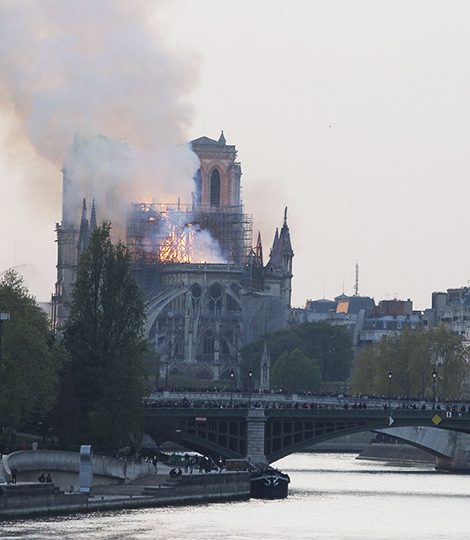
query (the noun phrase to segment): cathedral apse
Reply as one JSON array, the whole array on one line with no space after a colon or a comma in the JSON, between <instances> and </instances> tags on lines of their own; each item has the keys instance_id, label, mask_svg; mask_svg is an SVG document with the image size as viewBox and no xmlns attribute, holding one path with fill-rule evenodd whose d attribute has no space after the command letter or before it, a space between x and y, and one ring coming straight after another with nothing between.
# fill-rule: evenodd
<instances>
[{"instance_id":1,"label":"cathedral apse","mask_svg":"<svg viewBox=\"0 0 470 540\"><path fill-rule=\"evenodd\" d=\"M223 131L218 140L201 137L190 142L191 148L198 160L191 203L134 202L128 204L126 210L125 241L130 253L132 270L145 295L147 303L146 335L160 358L160 377L167 379L169 374L183 374L210 381L228 380L232 371L236 379L240 378L239 365L241 348L266 333L284 327L288 321L291 303L292 263L293 255L286 209L282 226L276 230L268 261L263 261L263 249L260 234L253 243L252 232L252 216L244 212L241 196L241 169L235 146L227 144ZM80 221L63 214L62 223L57 225L58 239L58 276L55 296L55 323L58 328L67 315L74 268L100 213L99 204L93 206L89 221L84 200ZM64 183L71 180L64 175Z\"/></svg>"}]
</instances>

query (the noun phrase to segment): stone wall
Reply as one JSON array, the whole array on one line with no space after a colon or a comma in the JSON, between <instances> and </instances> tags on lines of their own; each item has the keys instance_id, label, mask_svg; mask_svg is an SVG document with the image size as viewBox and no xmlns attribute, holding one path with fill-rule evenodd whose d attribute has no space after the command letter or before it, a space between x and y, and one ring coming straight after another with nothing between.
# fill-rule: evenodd
<instances>
[{"instance_id":1,"label":"stone wall","mask_svg":"<svg viewBox=\"0 0 470 540\"><path fill-rule=\"evenodd\" d=\"M85 494L65 494L50 484L22 484L8 485L4 484L0 486L0 520L30 515L96 511L118 509L152 507L185 504L196 504L208 502L249 499L250 493L249 473L241 472L188 476L180 479L172 486L143 488L142 494L135 496L121 495L117 491L115 495L90 497Z\"/></svg>"}]
</instances>

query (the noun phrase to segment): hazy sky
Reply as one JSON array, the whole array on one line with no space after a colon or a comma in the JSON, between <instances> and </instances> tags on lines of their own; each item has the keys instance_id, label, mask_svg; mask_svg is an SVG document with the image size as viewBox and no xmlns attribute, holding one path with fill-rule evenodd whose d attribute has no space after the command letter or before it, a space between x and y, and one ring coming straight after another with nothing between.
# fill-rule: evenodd
<instances>
[{"instance_id":1,"label":"hazy sky","mask_svg":"<svg viewBox=\"0 0 470 540\"><path fill-rule=\"evenodd\" d=\"M289 206L289 221L294 250L293 304L303 306L307 298L332 297L342 292L353 293L355 262L360 266L360 293L376 298L412 298L416 308L429 307L431 291L466 285L470 279L470 252L467 247L470 153L470 3L466 1L401 0L340 1L212 0L182 1L152 2L160 40L164 40L177 58L173 68L190 74L182 92L188 108L185 132L189 140L203 134L216 139L223 128L228 143L237 145L243 172L243 196L247 212L254 214L255 232L260 227L267 255L276 225L281 226L284 206ZM54 226L60 219L60 167L37 154L21 136L23 118L16 117L14 101L6 97L0 112L1 249L0 269L20 264L33 293L41 300L49 298L55 278L56 250ZM30 188L36 174L50 176L50 182Z\"/></svg>"}]
</instances>

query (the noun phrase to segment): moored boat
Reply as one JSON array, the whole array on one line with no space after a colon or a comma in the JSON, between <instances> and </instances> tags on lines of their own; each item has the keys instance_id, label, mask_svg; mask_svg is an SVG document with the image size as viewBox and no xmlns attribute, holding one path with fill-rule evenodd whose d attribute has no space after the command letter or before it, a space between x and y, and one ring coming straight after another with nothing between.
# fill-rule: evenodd
<instances>
[{"instance_id":1,"label":"moored boat","mask_svg":"<svg viewBox=\"0 0 470 540\"><path fill-rule=\"evenodd\" d=\"M288 486L290 479L288 475L268 466L266 469L257 471L251 473L250 482L250 495L252 498L267 499L278 499L287 497L288 493Z\"/></svg>"}]
</instances>

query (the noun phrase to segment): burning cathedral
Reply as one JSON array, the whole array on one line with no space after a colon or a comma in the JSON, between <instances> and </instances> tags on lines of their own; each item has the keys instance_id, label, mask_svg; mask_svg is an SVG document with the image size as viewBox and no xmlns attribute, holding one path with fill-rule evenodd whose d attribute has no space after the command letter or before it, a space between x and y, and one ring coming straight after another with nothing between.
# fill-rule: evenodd
<instances>
[{"instance_id":1,"label":"burning cathedral","mask_svg":"<svg viewBox=\"0 0 470 540\"><path fill-rule=\"evenodd\" d=\"M145 295L147 303L147 320L146 333L150 342L160 356L161 375L184 373L196 378L210 380L227 380L232 370L238 380L240 349L265 333L282 328L287 324L290 312L293 253L285 209L282 227L276 230L269 256L265 262L260 234L254 244L252 237L252 217L244 212L241 196L241 169L235 146L227 144L222 131L218 141L204 136L190 142L192 150L198 158L199 166L194 179L195 187L191 204L148 202L127 203L126 217L120 231L130 253L132 270ZM57 329L67 317L77 262L103 209L91 200L80 199L81 215L76 211L78 194L70 170L63 168L63 210L61 223L57 225L58 258L56 291L53 297L53 323ZM87 209L87 202L92 205L90 215ZM75 197L74 205L68 202Z\"/></svg>"}]
</instances>

